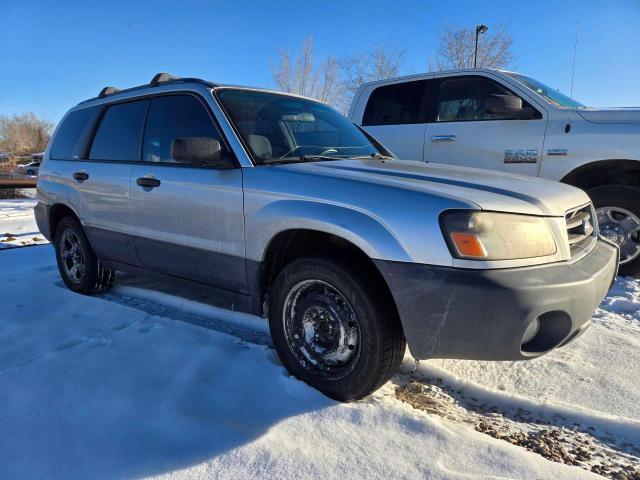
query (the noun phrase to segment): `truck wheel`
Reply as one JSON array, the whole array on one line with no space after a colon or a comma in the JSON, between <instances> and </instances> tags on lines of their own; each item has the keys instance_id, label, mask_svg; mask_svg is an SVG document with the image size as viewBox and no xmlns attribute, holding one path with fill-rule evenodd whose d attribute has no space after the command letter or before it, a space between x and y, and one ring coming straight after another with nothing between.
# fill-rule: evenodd
<instances>
[{"instance_id":1,"label":"truck wheel","mask_svg":"<svg viewBox=\"0 0 640 480\"><path fill-rule=\"evenodd\" d=\"M111 288L115 279L115 271L102 267L97 257L93 251L80 224L74 217L64 217L57 226L55 238L55 247L57 263L60 274L66 286L73 291L85 294L90 294Z\"/></svg>"},{"instance_id":2,"label":"truck wheel","mask_svg":"<svg viewBox=\"0 0 640 480\"><path fill-rule=\"evenodd\" d=\"M640 188L624 185L608 185L593 188L587 191L593 202L596 210L599 226L600 234L616 243L620 248L620 267L619 271L621 275L638 275L640 271Z\"/></svg>"},{"instance_id":3,"label":"truck wheel","mask_svg":"<svg viewBox=\"0 0 640 480\"><path fill-rule=\"evenodd\" d=\"M347 267L345 263L329 258L310 257L296 260L285 267L277 277L273 286L269 310L269 323L272 339L282 362L290 373L334 399L347 402L367 396L389 380L401 364L405 349L405 340L395 308L381 289L365 277L360 269Z\"/></svg>"}]
</instances>

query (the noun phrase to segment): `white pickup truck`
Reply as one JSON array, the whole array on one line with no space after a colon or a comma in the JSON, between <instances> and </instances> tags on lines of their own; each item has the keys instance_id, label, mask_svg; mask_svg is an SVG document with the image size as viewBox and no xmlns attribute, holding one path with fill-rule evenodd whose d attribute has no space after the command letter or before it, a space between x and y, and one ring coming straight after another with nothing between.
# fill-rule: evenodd
<instances>
[{"instance_id":1,"label":"white pickup truck","mask_svg":"<svg viewBox=\"0 0 640 480\"><path fill-rule=\"evenodd\" d=\"M557 180L584 189L591 196L597 211L601 234L620 245L621 274L640 274L640 108L603 109L589 108L538 81L521 74L506 71L483 69L466 69L416 75L362 84L355 96L348 115L351 119L370 133L400 158L497 170Z\"/></svg>"}]
</instances>

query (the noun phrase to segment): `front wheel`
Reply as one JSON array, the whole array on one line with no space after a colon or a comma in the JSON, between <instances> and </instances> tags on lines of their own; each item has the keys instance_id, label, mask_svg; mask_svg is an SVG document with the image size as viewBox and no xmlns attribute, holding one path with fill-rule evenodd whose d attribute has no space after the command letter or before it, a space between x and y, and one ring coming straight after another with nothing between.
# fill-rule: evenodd
<instances>
[{"instance_id":1,"label":"front wheel","mask_svg":"<svg viewBox=\"0 0 640 480\"><path fill-rule=\"evenodd\" d=\"M405 348L405 341L395 309L381 288L363 275L361 269L349 268L346 263L328 258L303 258L288 264L277 277L272 290L269 312L269 323L274 345L284 365L290 373L332 398L342 401L354 401L370 394L391 378L401 363Z\"/></svg>"},{"instance_id":2,"label":"front wheel","mask_svg":"<svg viewBox=\"0 0 640 480\"><path fill-rule=\"evenodd\" d=\"M85 294L90 294L111 288L115 279L115 271L103 267L91 247L81 225L75 218L66 217L61 220L56 229L55 238L55 247L57 263L60 274L66 286L73 291Z\"/></svg>"},{"instance_id":3,"label":"front wheel","mask_svg":"<svg viewBox=\"0 0 640 480\"><path fill-rule=\"evenodd\" d=\"M606 185L591 189L587 192L593 202L597 215L600 234L616 243L620 249L620 266L619 270L621 275L638 275L640 271L640 188L624 185Z\"/></svg>"}]
</instances>

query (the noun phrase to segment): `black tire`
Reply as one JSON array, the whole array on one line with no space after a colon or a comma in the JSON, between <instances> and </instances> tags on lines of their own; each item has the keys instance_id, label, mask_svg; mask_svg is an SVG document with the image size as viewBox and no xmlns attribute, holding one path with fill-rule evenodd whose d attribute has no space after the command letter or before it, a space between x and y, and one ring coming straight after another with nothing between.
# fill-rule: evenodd
<instances>
[{"instance_id":1,"label":"black tire","mask_svg":"<svg viewBox=\"0 0 640 480\"><path fill-rule=\"evenodd\" d=\"M115 279L115 270L104 268L101 264L89 243L82 227L78 220L72 217L63 217L56 228L55 241L55 247L57 263L60 274L66 286L72 291L88 295L111 288ZM74 273L73 267L82 263L82 268L76 268ZM69 255L70 249L75 253Z\"/></svg>"},{"instance_id":2,"label":"black tire","mask_svg":"<svg viewBox=\"0 0 640 480\"><path fill-rule=\"evenodd\" d=\"M640 219L640 188L624 185L606 185L593 188L587 191L596 209L607 207L618 207L628 211ZM618 271L620 275L636 276L640 275L640 255L627 263L621 264Z\"/></svg>"},{"instance_id":3,"label":"black tire","mask_svg":"<svg viewBox=\"0 0 640 480\"><path fill-rule=\"evenodd\" d=\"M347 262L327 257L305 257L288 264L277 276L272 289L269 310L269 322L272 339L282 362L290 373L332 398L344 402L352 401L365 397L387 382L400 366L405 352L405 340L395 308L384 289L364 274L365 270L347 266ZM319 305L327 309L333 326L336 318L341 317L344 328L338 338L348 338L342 343L351 343L353 334L354 345L348 345L349 350L338 350L350 356L345 363L340 362L336 365L329 365L325 362L308 361L308 356L318 355L318 349L308 349L308 335L305 330L306 341L299 339L289 340L296 325L308 325L305 321ZM313 326L314 338L322 333L320 324L317 329ZM324 284L329 286L321 293L307 290L314 288L322 289ZM305 290L292 300L291 296L301 288ZM297 309L299 303L304 314L302 319ZM289 312L294 309L292 314L285 316L285 309Z\"/></svg>"}]
</instances>

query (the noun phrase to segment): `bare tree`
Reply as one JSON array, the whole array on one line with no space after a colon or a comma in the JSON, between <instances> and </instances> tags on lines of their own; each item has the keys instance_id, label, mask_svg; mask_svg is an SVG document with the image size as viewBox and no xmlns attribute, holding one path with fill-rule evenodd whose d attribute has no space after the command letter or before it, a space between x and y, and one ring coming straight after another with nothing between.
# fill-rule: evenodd
<instances>
[{"instance_id":1,"label":"bare tree","mask_svg":"<svg viewBox=\"0 0 640 480\"><path fill-rule=\"evenodd\" d=\"M435 60L429 61L429 70L433 71L457 68L472 68L474 64L475 40L475 28L466 28L455 29L448 27L439 35L439 43ZM494 26L489 32L480 35L478 43L478 50L477 67L482 68L503 68L509 66L516 58L513 49L513 39L506 26L500 26L496 28Z\"/></svg>"},{"instance_id":2,"label":"bare tree","mask_svg":"<svg viewBox=\"0 0 640 480\"><path fill-rule=\"evenodd\" d=\"M341 102L336 106L344 112L347 111L354 95L360 85L366 82L391 78L398 76L405 60L405 51L401 48L382 46L378 46L367 52L362 52L341 60L340 63L341 77L340 84L342 91Z\"/></svg>"},{"instance_id":3,"label":"bare tree","mask_svg":"<svg viewBox=\"0 0 640 480\"><path fill-rule=\"evenodd\" d=\"M6 151L16 155L23 155L40 152L45 149L53 128L53 123L45 120L39 119L34 113L30 112L29 113L17 114L10 117L0 116L0 150Z\"/></svg>"},{"instance_id":4,"label":"bare tree","mask_svg":"<svg viewBox=\"0 0 640 480\"><path fill-rule=\"evenodd\" d=\"M272 71L274 79L279 89L286 92L312 97L331 105L344 112L348 109L350 101L358 87L364 82L397 76L404 60L404 50L386 47L377 47L368 52L358 54L339 60L332 56L327 56L319 65L315 63L312 38L308 37L305 41L301 52L293 58L289 54L286 50L280 50L280 63Z\"/></svg>"},{"instance_id":5,"label":"bare tree","mask_svg":"<svg viewBox=\"0 0 640 480\"><path fill-rule=\"evenodd\" d=\"M301 53L292 59L288 52L284 49L280 51L280 64L273 68L273 76L278 86L282 91L311 97L330 104L334 103L339 95L338 80L338 61L330 55L318 66L314 65L313 46L312 37L307 37L303 46Z\"/></svg>"}]
</instances>

